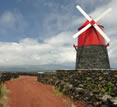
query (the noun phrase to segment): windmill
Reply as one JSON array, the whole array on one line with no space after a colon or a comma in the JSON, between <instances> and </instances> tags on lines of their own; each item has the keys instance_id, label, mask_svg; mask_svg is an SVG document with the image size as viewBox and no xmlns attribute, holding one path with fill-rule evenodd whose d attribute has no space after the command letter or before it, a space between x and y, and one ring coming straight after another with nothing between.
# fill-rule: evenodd
<instances>
[{"instance_id":1,"label":"windmill","mask_svg":"<svg viewBox=\"0 0 117 107\"><path fill-rule=\"evenodd\" d=\"M74 47L76 50L76 69L109 69L110 67L108 55L107 51L107 47L109 44L110 39L108 37L104 32L104 27L96 22L98 21L112 10L111 8L108 9L102 14L97 18L93 20L92 18L88 16L88 15L81 7L77 5L76 8L84 15L87 20L78 30L78 32L72 37L74 38L78 38L78 44L76 45L74 45Z\"/></svg>"}]
</instances>

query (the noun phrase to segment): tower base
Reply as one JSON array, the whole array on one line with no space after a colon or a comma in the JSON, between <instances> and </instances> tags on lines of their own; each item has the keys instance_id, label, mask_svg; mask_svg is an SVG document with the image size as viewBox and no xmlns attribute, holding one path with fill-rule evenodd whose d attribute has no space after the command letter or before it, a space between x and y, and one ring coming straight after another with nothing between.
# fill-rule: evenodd
<instances>
[{"instance_id":1,"label":"tower base","mask_svg":"<svg viewBox=\"0 0 117 107\"><path fill-rule=\"evenodd\" d=\"M110 66L108 56L107 50L106 46L102 45L90 45L86 46L82 46L77 48L76 51L77 52L76 55L76 68L74 69L110 69Z\"/></svg>"}]
</instances>

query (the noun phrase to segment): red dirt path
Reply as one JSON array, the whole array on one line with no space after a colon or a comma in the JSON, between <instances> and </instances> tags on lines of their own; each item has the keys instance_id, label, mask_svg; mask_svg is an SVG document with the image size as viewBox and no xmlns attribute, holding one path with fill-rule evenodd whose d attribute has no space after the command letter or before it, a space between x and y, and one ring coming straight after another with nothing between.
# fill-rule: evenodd
<instances>
[{"instance_id":1,"label":"red dirt path","mask_svg":"<svg viewBox=\"0 0 117 107\"><path fill-rule=\"evenodd\" d=\"M10 91L10 92L8 96L8 103L9 107L69 107L69 105L62 96L56 96L55 92L54 91L54 87L52 86L47 85L37 82L36 77L26 76L21 76L20 78L13 80L7 81L5 84ZM84 107L84 106L79 104L79 106L77 107Z\"/></svg>"}]
</instances>

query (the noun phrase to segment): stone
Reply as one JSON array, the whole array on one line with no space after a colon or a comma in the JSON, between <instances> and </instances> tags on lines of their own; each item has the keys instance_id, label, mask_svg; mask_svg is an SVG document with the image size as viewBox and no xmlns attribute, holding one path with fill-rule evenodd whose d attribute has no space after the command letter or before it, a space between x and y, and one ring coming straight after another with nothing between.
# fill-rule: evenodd
<instances>
[{"instance_id":1,"label":"stone","mask_svg":"<svg viewBox=\"0 0 117 107\"><path fill-rule=\"evenodd\" d=\"M72 89L73 85L71 84L69 84L68 87L70 89Z\"/></svg>"},{"instance_id":2,"label":"stone","mask_svg":"<svg viewBox=\"0 0 117 107\"><path fill-rule=\"evenodd\" d=\"M80 94L85 94L87 91L85 89L81 88L74 88L76 89L74 90Z\"/></svg>"},{"instance_id":3,"label":"stone","mask_svg":"<svg viewBox=\"0 0 117 107\"><path fill-rule=\"evenodd\" d=\"M85 86L83 84L79 84L79 87L82 88Z\"/></svg>"},{"instance_id":4,"label":"stone","mask_svg":"<svg viewBox=\"0 0 117 107\"><path fill-rule=\"evenodd\" d=\"M113 103L113 104L117 106L117 97L113 98L111 98L111 100Z\"/></svg>"},{"instance_id":5,"label":"stone","mask_svg":"<svg viewBox=\"0 0 117 107\"><path fill-rule=\"evenodd\" d=\"M113 98L109 95L105 95L100 99L104 102L108 101L106 100Z\"/></svg>"},{"instance_id":6,"label":"stone","mask_svg":"<svg viewBox=\"0 0 117 107\"><path fill-rule=\"evenodd\" d=\"M102 45L87 45L89 46L84 46L78 47L76 55L76 69L97 69L95 68L102 69L109 69L110 67L108 56L107 50L106 46Z\"/></svg>"},{"instance_id":7,"label":"stone","mask_svg":"<svg viewBox=\"0 0 117 107\"><path fill-rule=\"evenodd\" d=\"M56 83L51 85L53 85L57 88L60 88L63 93L67 95L76 100L80 100L86 102L87 104L91 104L94 107L96 106L93 105L97 105L96 107L117 107L116 102L117 101L113 99L116 97L117 97L117 79L115 75L117 74L117 68L116 70L110 69L87 69L83 70L79 69L81 70L57 70L55 74L55 75L46 74L44 73L42 77L40 73L39 80L43 82L43 83L47 83L47 81L50 81L52 83L53 80ZM110 95L105 95L109 93L109 89L111 90ZM107 84L111 83L110 84L110 85Z\"/></svg>"},{"instance_id":8,"label":"stone","mask_svg":"<svg viewBox=\"0 0 117 107\"><path fill-rule=\"evenodd\" d=\"M101 107L102 103L101 101L99 102L98 100L97 102L93 102L93 105L96 107Z\"/></svg>"},{"instance_id":9,"label":"stone","mask_svg":"<svg viewBox=\"0 0 117 107\"><path fill-rule=\"evenodd\" d=\"M99 77L100 82L103 78L102 76L99 76Z\"/></svg>"},{"instance_id":10,"label":"stone","mask_svg":"<svg viewBox=\"0 0 117 107\"><path fill-rule=\"evenodd\" d=\"M0 83L3 82L4 83L6 81L11 79L12 78L18 78L19 76L19 74L18 73L8 72L1 72L0 75Z\"/></svg>"},{"instance_id":11,"label":"stone","mask_svg":"<svg viewBox=\"0 0 117 107\"><path fill-rule=\"evenodd\" d=\"M115 78L117 78L117 75L114 75Z\"/></svg>"}]
</instances>

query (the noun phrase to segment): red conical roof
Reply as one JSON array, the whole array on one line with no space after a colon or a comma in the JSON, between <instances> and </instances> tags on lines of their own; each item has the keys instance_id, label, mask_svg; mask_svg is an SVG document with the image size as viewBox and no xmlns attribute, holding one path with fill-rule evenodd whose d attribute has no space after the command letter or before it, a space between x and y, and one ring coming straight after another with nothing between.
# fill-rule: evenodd
<instances>
[{"instance_id":1,"label":"red conical roof","mask_svg":"<svg viewBox=\"0 0 117 107\"><path fill-rule=\"evenodd\" d=\"M82 46L91 45L106 45L105 41L102 35L92 26L89 28L80 35L79 34L78 41L78 47ZM87 21L77 30L81 30L81 29L89 24L89 21ZM95 22L99 27L103 30L103 26Z\"/></svg>"},{"instance_id":2,"label":"red conical roof","mask_svg":"<svg viewBox=\"0 0 117 107\"><path fill-rule=\"evenodd\" d=\"M82 29L84 27L89 24L89 23L88 19L85 23L80 26L81 27L77 29L79 30ZM103 27L103 26L99 24L96 22L95 22L97 25Z\"/></svg>"}]
</instances>

